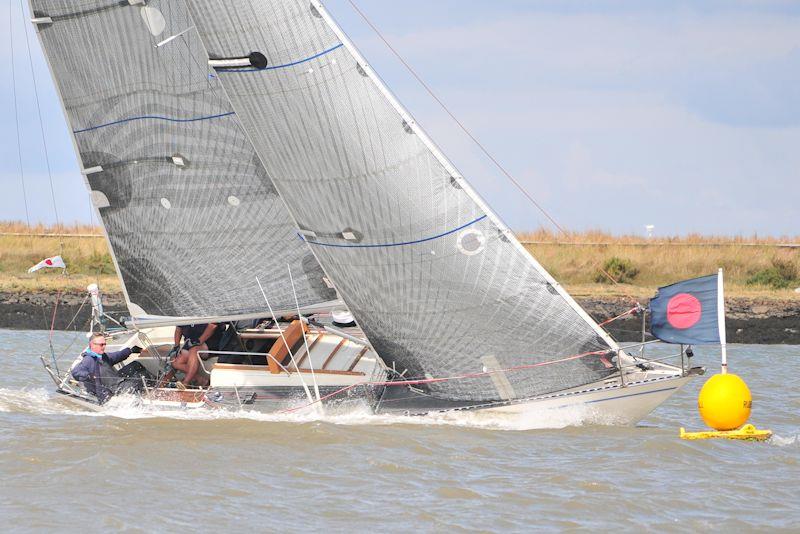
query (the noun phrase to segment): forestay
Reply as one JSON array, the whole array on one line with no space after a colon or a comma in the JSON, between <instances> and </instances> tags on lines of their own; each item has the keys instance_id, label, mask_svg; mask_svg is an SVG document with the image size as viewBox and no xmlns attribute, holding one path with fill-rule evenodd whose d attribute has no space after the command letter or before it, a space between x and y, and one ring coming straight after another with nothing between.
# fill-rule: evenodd
<instances>
[{"instance_id":1,"label":"forestay","mask_svg":"<svg viewBox=\"0 0 800 534\"><path fill-rule=\"evenodd\" d=\"M332 300L336 294L323 281L323 272L305 244L297 237L294 225L223 92L189 18L184 2L31 0L31 11L67 116L86 181L108 237L132 313L186 317L235 316L263 313L266 307L255 278L259 277L274 309L295 309L287 264L291 269L301 306Z\"/></svg>"},{"instance_id":2,"label":"forestay","mask_svg":"<svg viewBox=\"0 0 800 534\"><path fill-rule=\"evenodd\" d=\"M245 67L218 71L226 92L275 184L306 239L379 355L407 377L452 377L543 362L574 355L615 348L612 342L554 282L479 199L391 96L318 3L305 0L195 0L187 4L200 35L211 57L236 58L258 51L268 59L267 68ZM425 386L433 397L477 402L523 398L589 383L614 372L603 358L593 355L556 364L433 383Z\"/></svg>"}]
</instances>

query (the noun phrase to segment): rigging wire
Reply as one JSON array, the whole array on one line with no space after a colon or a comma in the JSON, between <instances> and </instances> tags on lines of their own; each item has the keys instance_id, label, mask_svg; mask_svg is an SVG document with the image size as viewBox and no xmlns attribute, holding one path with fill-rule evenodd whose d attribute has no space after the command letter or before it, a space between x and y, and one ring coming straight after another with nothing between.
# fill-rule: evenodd
<instances>
[{"instance_id":1,"label":"rigging wire","mask_svg":"<svg viewBox=\"0 0 800 534\"><path fill-rule=\"evenodd\" d=\"M24 170L22 158L21 139L19 120L19 110L16 87L15 62L13 35L13 4L9 1L9 28L10 56L12 79L12 88L14 107L14 111L17 141L18 155L20 175L26 219L26 223L30 231L31 224L30 221L30 216L24 177Z\"/></svg>"},{"instance_id":2,"label":"rigging wire","mask_svg":"<svg viewBox=\"0 0 800 534\"><path fill-rule=\"evenodd\" d=\"M533 197L524 187L489 151L453 113L432 89L403 57L389 42L380 31L357 5L354 0L347 0L352 7L369 26L410 73L458 126L476 145L482 152L512 183L562 234L569 235L566 231Z\"/></svg>"},{"instance_id":3,"label":"rigging wire","mask_svg":"<svg viewBox=\"0 0 800 534\"><path fill-rule=\"evenodd\" d=\"M387 387L408 386L441 383L456 380L462 380L486 377L509 372L529 370L540 367L577 360L590 356L601 356L606 355L608 351L591 351L572 355L551 360L493 370L486 370L458 375L442 377L430 377L372 382L360 382L345 386L319 399L303 405L285 409L277 413L291 413L324 401L360 386L372 387L379 386Z\"/></svg>"},{"instance_id":4,"label":"rigging wire","mask_svg":"<svg viewBox=\"0 0 800 534\"><path fill-rule=\"evenodd\" d=\"M23 20L24 35L28 59L34 90L34 97L36 105L39 125L49 182L54 215L56 222L56 228L62 228L56 198L51 166L44 128L37 81L33 62L28 29L28 22L26 21L23 0L19 1L21 16ZM50 324L50 332L49 341L51 352L53 352L52 335L54 329L60 298L63 288L59 288ZM59 237L59 242L60 254L64 255L64 241L63 237ZM63 276L67 276L67 271L65 267ZM12 65L13 63L13 50L12 52ZM28 224L30 228L30 222Z\"/></svg>"},{"instance_id":5,"label":"rigging wire","mask_svg":"<svg viewBox=\"0 0 800 534\"><path fill-rule=\"evenodd\" d=\"M53 179L43 124L41 109L36 78L28 33L28 25L24 20L24 13L23 0L20 0L19 4L23 19L23 24L28 57L34 89L34 95L38 114L39 124L49 181L53 206L57 227L61 226L57 205ZM61 248L63 253L63 239L61 242Z\"/></svg>"},{"instance_id":6,"label":"rigging wire","mask_svg":"<svg viewBox=\"0 0 800 534\"><path fill-rule=\"evenodd\" d=\"M489 151L454 114L397 50L391 44L375 25L358 6L354 0L347 0L352 7L408 71L456 124L475 144L481 151L511 182L527 199L537 209L565 236L569 236L568 232L544 209L525 188ZM599 270L631 299L636 301L621 285L613 276L600 266Z\"/></svg>"}]
</instances>

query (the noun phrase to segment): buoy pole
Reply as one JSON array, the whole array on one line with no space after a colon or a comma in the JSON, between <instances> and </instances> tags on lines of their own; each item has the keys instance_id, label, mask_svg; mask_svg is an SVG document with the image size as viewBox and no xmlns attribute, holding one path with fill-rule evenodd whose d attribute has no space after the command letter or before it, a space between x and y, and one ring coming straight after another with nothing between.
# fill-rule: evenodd
<instances>
[{"instance_id":1,"label":"buoy pole","mask_svg":"<svg viewBox=\"0 0 800 534\"><path fill-rule=\"evenodd\" d=\"M719 267L718 276L718 297L717 301L718 311L717 309L719 334L721 347L721 374L727 374L727 363L726 340L725 317L724 292L723 289L723 269Z\"/></svg>"},{"instance_id":2,"label":"buoy pole","mask_svg":"<svg viewBox=\"0 0 800 534\"><path fill-rule=\"evenodd\" d=\"M685 439L705 439L716 438L763 441L769 438L772 434L770 430L759 430L747 423L752 409L752 396L745 382L737 374L727 374L727 363L723 277L723 271L721 267L718 271L717 301L718 325L721 353L721 373L710 377L702 387L698 397L698 409L702 419L714 431L694 432L685 432L684 428L680 428L680 438Z\"/></svg>"}]
</instances>

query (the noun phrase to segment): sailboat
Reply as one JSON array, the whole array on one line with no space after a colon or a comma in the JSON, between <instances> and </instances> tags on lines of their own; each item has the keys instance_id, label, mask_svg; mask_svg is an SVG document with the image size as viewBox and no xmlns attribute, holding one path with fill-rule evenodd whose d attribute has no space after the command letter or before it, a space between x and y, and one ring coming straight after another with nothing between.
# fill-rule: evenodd
<instances>
[{"instance_id":1,"label":"sailboat","mask_svg":"<svg viewBox=\"0 0 800 534\"><path fill-rule=\"evenodd\" d=\"M305 390L312 404L360 391L374 411L409 414L471 409L512 415L573 406L585 408L589 420L627 424L640 420L700 371L628 354L591 318L521 244L396 99L320 2L313 0L216 1L146 0L71 2L63 0L30 0L32 16L63 104L92 200L102 221L125 292L134 339L169 340L169 325L274 318L270 329L247 329L236 335L272 336L289 359L268 358L264 366L208 362L212 388L202 394L204 404L235 402L259 409L274 409L275 401ZM310 314L324 317L334 308L347 308L355 320L349 332L317 321L314 332L304 332ZM309 394L302 361L304 355L311 379L327 378L328 393ZM277 319L295 313L295 341L285 339L290 326ZM330 368L338 353L349 343L354 351Z\"/></svg>"}]
</instances>

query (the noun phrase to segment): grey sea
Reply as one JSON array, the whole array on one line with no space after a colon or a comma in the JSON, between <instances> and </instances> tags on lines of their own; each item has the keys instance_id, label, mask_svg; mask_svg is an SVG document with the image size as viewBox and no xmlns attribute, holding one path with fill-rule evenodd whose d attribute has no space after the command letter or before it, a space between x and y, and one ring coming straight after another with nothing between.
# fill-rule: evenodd
<instances>
[{"instance_id":1,"label":"grey sea","mask_svg":"<svg viewBox=\"0 0 800 534\"><path fill-rule=\"evenodd\" d=\"M755 398L751 422L776 432L767 443L679 440L678 428L703 429L695 401L704 377L693 382L635 427L576 426L569 413L510 423L471 416L418 418L371 416L366 410L326 417L300 416L283 417L213 411L156 413L120 401L102 413L86 413L58 399L37 358L48 351L48 332L0 331L0 427L0 518L2 531L58 530L92 532L112 530L158 531L196 528L203 531L369 531L556 531L586 529L721 531L778 530L800 532L800 374L797 369L800 346L737 346L729 348L730 367L747 381ZM76 354L86 340L72 334L56 332L51 340L56 353ZM718 369L719 349L696 349L695 363Z\"/></svg>"}]
</instances>

